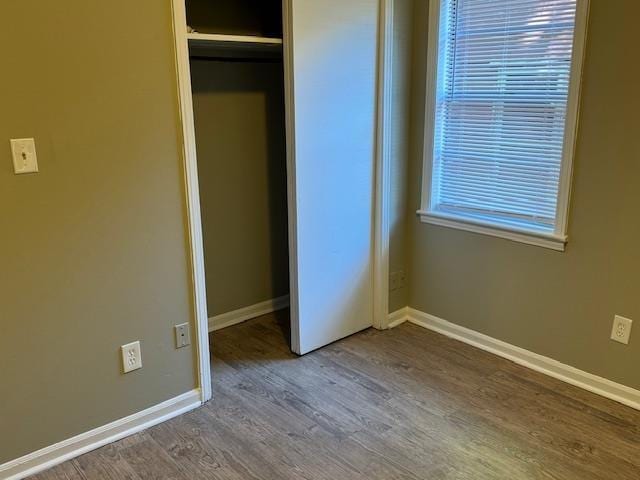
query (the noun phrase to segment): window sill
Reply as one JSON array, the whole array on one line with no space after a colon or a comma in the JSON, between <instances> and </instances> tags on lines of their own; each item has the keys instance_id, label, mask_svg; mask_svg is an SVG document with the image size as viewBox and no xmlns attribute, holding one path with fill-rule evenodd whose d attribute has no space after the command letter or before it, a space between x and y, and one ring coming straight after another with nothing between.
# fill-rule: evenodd
<instances>
[{"instance_id":1,"label":"window sill","mask_svg":"<svg viewBox=\"0 0 640 480\"><path fill-rule=\"evenodd\" d=\"M516 228L502 227L491 224L460 217L453 215L420 210L416 213L420 216L420 220L424 223L462 230L496 237L530 245L551 249L557 251L564 251L567 241L566 237L548 234L522 230Z\"/></svg>"}]
</instances>

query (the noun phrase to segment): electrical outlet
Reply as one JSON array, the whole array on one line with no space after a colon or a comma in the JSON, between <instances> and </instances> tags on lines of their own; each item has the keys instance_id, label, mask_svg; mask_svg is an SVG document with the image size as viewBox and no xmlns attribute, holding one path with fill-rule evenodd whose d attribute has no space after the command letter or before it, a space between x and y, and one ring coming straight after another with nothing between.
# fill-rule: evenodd
<instances>
[{"instance_id":1,"label":"electrical outlet","mask_svg":"<svg viewBox=\"0 0 640 480\"><path fill-rule=\"evenodd\" d=\"M389 287L390 291L396 291L399 289L404 288L405 284L405 280L406 276L404 271L399 271L395 272L391 272L389 276Z\"/></svg>"},{"instance_id":2,"label":"electrical outlet","mask_svg":"<svg viewBox=\"0 0 640 480\"><path fill-rule=\"evenodd\" d=\"M399 277L397 273L393 271L390 275L389 280L389 287L390 291L394 291L398 290L399 286Z\"/></svg>"},{"instance_id":3,"label":"electrical outlet","mask_svg":"<svg viewBox=\"0 0 640 480\"><path fill-rule=\"evenodd\" d=\"M141 346L139 341L138 341L122 346L121 347L123 366L123 370L125 374L142 368Z\"/></svg>"},{"instance_id":4,"label":"electrical outlet","mask_svg":"<svg viewBox=\"0 0 640 480\"><path fill-rule=\"evenodd\" d=\"M632 326L632 320L619 316L615 316L612 330L611 339L617 342L624 344L629 344Z\"/></svg>"},{"instance_id":5,"label":"electrical outlet","mask_svg":"<svg viewBox=\"0 0 640 480\"><path fill-rule=\"evenodd\" d=\"M191 344L190 336L190 332L189 323L178 325L174 327L175 331L175 336L176 348L179 349L187 346Z\"/></svg>"},{"instance_id":6,"label":"electrical outlet","mask_svg":"<svg viewBox=\"0 0 640 480\"><path fill-rule=\"evenodd\" d=\"M404 288L406 284L406 275L404 271L399 271L398 274L398 288Z\"/></svg>"}]
</instances>

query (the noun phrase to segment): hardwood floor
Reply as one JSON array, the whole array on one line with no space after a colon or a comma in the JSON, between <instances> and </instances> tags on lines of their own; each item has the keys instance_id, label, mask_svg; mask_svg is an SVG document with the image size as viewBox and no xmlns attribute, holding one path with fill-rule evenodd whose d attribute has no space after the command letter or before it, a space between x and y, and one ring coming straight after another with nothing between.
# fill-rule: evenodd
<instances>
[{"instance_id":1,"label":"hardwood floor","mask_svg":"<svg viewBox=\"0 0 640 480\"><path fill-rule=\"evenodd\" d=\"M214 400L204 407L115 444L97 450L33 478L40 480L120 479L203 479L246 480L251 479L366 480L421 479L505 479L640 480L640 413L447 338L409 324L384 332L368 330L299 359L290 353L274 314L213 334Z\"/></svg>"}]
</instances>

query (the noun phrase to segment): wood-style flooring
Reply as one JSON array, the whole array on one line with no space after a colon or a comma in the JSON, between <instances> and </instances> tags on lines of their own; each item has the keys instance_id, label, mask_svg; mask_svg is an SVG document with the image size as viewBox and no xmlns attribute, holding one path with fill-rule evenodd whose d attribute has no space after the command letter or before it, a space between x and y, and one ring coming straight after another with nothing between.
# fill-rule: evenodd
<instances>
[{"instance_id":1,"label":"wood-style flooring","mask_svg":"<svg viewBox=\"0 0 640 480\"><path fill-rule=\"evenodd\" d=\"M447 338L409 324L384 332L368 330L299 359L290 353L276 316L270 315L213 334L214 401L197 410L112 445L94 451L33 478L38 480L125 479L225 480L292 479L323 480L464 479L640 480L640 413Z\"/></svg>"}]
</instances>

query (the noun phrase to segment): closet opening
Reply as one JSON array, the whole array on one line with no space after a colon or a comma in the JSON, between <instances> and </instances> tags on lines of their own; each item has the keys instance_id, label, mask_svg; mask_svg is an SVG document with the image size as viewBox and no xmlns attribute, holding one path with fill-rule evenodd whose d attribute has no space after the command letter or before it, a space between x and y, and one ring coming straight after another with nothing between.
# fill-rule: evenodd
<instances>
[{"instance_id":1,"label":"closet opening","mask_svg":"<svg viewBox=\"0 0 640 480\"><path fill-rule=\"evenodd\" d=\"M280 0L187 0L186 5L196 147L197 155L209 324L214 374L218 373L217 352L226 357L268 351L290 356L289 261L284 73L282 49L282 9Z\"/></svg>"}]
</instances>

